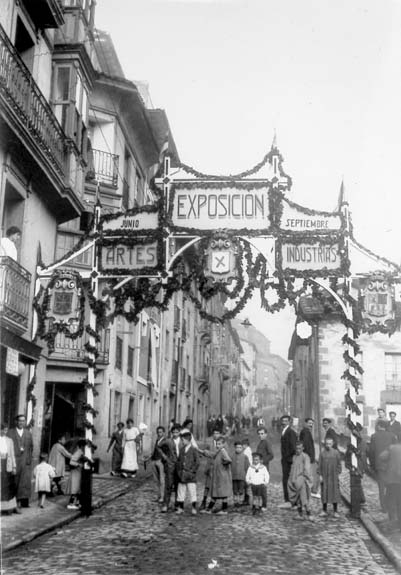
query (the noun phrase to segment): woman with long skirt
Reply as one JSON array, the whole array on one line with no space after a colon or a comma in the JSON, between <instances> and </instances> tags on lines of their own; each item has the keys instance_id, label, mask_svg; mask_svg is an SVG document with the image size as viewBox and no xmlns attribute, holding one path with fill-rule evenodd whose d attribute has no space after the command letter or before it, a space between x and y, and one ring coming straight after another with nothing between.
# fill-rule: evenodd
<instances>
[{"instance_id":1,"label":"woman with long skirt","mask_svg":"<svg viewBox=\"0 0 401 575\"><path fill-rule=\"evenodd\" d=\"M1 489L1 511L7 514L14 513L21 513L17 506L16 495L15 474L16 476L16 463L13 440L7 437L8 429L8 424L2 422L1 426L0 445L1 475L0 477Z\"/></svg>"},{"instance_id":2,"label":"woman with long skirt","mask_svg":"<svg viewBox=\"0 0 401 575\"><path fill-rule=\"evenodd\" d=\"M137 451L137 447L140 442L141 434L138 428L133 426L134 421L130 418L126 422L127 426L123 431L122 448L123 446L123 456L121 466L121 473L122 477L133 477L136 475L138 468Z\"/></svg>"}]
</instances>

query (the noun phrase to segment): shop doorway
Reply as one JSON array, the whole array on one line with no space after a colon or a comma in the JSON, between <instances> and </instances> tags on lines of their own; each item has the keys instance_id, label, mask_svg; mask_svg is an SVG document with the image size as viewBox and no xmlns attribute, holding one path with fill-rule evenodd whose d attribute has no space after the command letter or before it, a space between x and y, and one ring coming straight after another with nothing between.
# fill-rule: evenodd
<instances>
[{"instance_id":1,"label":"shop doorway","mask_svg":"<svg viewBox=\"0 0 401 575\"><path fill-rule=\"evenodd\" d=\"M85 432L84 421L85 413L82 407L85 401L85 389L83 385L79 384L70 384L46 382L44 425L42 439L42 450L48 452L61 434L65 435L68 443L85 436Z\"/></svg>"}]
</instances>

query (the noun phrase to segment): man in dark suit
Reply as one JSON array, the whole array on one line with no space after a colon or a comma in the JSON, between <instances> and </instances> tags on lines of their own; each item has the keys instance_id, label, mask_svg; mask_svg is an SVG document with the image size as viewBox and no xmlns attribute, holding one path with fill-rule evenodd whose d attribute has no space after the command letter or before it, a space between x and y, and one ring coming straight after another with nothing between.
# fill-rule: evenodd
<instances>
[{"instance_id":1,"label":"man in dark suit","mask_svg":"<svg viewBox=\"0 0 401 575\"><path fill-rule=\"evenodd\" d=\"M386 487L386 474L387 464L381 456L396 440L395 436L391 432L387 430L387 422L383 421L378 421L376 425L376 432L371 437L369 452L369 459L371 468L375 475L379 490L379 497L381 508L383 512L387 512L386 499L386 495L385 491Z\"/></svg>"},{"instance_id":2,"label":"man in dark suit","mask_svg":"<svg viewBox=\"0 0 401 575\"><path fill-rule=\"evenodd\" d=\"M313 484L311 490L311 495L315 497L320 498L320 494L318 492L319 485L319 481L317 476L316 461L315 446L313 434L313 430L314 422L313 418L306 418L304 426L300 432L299 439L302 443L304 447L304 452L308 455L310 459Z\"/></svg>"},{"instance_id":3,"label":"man in dark suit","mask_svg":"<svg viewBox=\"0 0 401 575\"><path fill-rule=\"evenodd\" d=\"M333 439L333 448L336 449L338 448L338 436L336 432L331 425L332 423L331 419L327 418L323 418L322 423L323 428L325 432L325 434L323 440L323 446L325 445L325 441L329 438Z\"/></svg>"},{"instance_id":4,"label":"man in dark suit","mask_svg":"<svg viewBox=\"0 0 401 575\"><path fill-rule=\"evenodd\" d=\"M398 443L401 441L401 424L400 422L396 420L396 412L390 410L389 414L390 420L388 424L387 429L389 431L396 437Z\"/></svg>"},{"instance_id":5,"label":"man in dark suit","mask_svg":"<svg viewBox=\"0 0 401 575\"><path fill-rule=\"evenodd\" d=\"M161 510L162 513L167 513L170 503L172 493L177 494L178 477L177 472L177 466L179 451L182 446L180 436L181 426L177 424L174 424L171 429L171 437L169 438L163 437L158 446L158 451L163 463L165 480L164 491L164 498Z\"/></svg>"},{"instance_id":6,"label":"man in dark suit","mask_svg":"<svg viewBox=\"0 0 401 575\"><path fill-rule=\"evenodd\" d=\"M16 427L8 432L8 437L13 440L16 463L16 474L15 478L16 488L16 496L18 507L29 507L29 501L31 494L31 488L33 439L30 431L26 426L26 420L25 415L21 414L16 417Z\"/></svg>"},{"instance_id":7,"label":"man in dark suit","mask_svg":"<svg viewBox=\"0 0 401 575\"><path fill-rule=\"evenodd\" d=\"M282 428L281 437L281 453L282 475L282 479L284 498L285 502L278 507L281 508L292 508L292 505L289 500L288 487L288 483L293 457L296 451L297 434L294 429L291 428L291 419L289 415L283 415L280 420Z\"/></svg>"},{"instance_id":8,"label":"man in dark suit","mask_svg":"<svg viewBox=\"0 0 401 575\"><path fill-rule=\"evenodd\" d=\"M274 457L273 451L267 438L267 429L263 426L258 429L259 442L255 451L260 454L262 458L262 462L268 471L270 462ZM267 511L267 486L264 486L265 488L262 494L262 512Z\"/></svg>"}]
</instances>

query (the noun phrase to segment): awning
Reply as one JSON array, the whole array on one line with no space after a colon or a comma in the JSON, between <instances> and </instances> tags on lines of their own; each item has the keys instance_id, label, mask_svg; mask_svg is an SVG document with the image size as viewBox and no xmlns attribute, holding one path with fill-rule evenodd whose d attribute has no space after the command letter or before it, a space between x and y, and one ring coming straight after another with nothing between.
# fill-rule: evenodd
<instances>
[{"instance_id":1,"label":"awning","mask_svg":"<svg viewBox=\"0 0 401 575\"><path fill-rule=\"evenodd\" d=\"M35 363L39 361L42 352L42 348L34 343L24 339L18 335L7 329L2 327L0 331L0 345L11 348L17 350L22 357L20 358L27 363Z\"/></svg>"}]
</instances>

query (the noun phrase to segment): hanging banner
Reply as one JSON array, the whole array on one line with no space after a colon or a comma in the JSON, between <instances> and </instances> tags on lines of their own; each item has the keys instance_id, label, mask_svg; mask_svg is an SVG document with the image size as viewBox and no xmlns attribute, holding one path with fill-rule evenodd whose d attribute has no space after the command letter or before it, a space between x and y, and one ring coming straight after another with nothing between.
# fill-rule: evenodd
<instances>
[{"instance_id":1,"label":"hanging banner","mask_svg":"<svg viewBox=\"0 0 401 575\"><path fill-rule=\"evenodd\" d=\"M305 233L310 231L313 235L317 232L331 232L341 230L343 223L340 214L333 214L305 209L284 199L282 201L283 209L279 225L280 229L289 232L300 232Z\"/></svg>"},{"instance_id":2,"label":"hanging banner","mask_svg":"<svg viewBox=\"0 0 401 575\"><path fill-rule=\"evenodd\" d=\"M6 373L13 376L18 377L19 373L18 372L19 354L17 350L13 349L14 348L7 347L6 360Z\"/></svg>"},{"instance_id":3,"label":"hanging banner","mask_svg":"<svg viewBox=\"0 0 401 575\"><path fill-rule=\"evenodd\" d=\"M133 245L127 245L120 243L100 247L100 253L99 270L103 272L119 270L120 275L123 270L130 272L147 268L153 268L158 266L158 241L153 242L145 244L141 243Z\"/></svg>"},{"instance_id":4,"label":"hanging banner","mask_svg":"<svg viewBox=\"0 0 401 575\"><path fill-rule=\"evenodd\" d=\"M248 184L240 186L227 182L227 184L212 184L204 186L194 184L186 186L182 184L174 189L172 197L171 215L172 223L176 228L193 229L203 231L223 229L236 230L266 230L269 226L269 210L268 189L266 185L262 187Z\"/></svg>"},{"instance_id":5,"label":"hanging banner","mask_svg":"<svg viewBox=\"0 0 401 575\"><path fill-rule=\"evenodd\" d=\"M399 281L395 274L391 275L377 271L363 277L358 278L354 283L359 289L359 296L358 305L362 320L362 330L372 333L379 331L383 333L393 333L401 322L401 307L399 304L399 294L400 286Z\"/></svg>"},{"instance_id":6,"label":"hanging banner","mask_svg":"<svg viewBox=\"0 0 401 575\"><path fill-rule=\"evenodd\" d=\"M112 231L123 231L121 232L132 231L155 230L158 228L159 215L158 212L139 212L134 215L120 214L114 219L103 220L102 227L103 232Z\"/></svg>"},{"instance_id":7,"label":"hanging banner","mask_svg":"<svg viewBox=\"0 0 401 575\"><path fill-rule=\"evenodd\" d=\"M329 270L332 276L334 272L338 272L342 271L343 262L341 255L340 246L338 241L328 243L327 241L323 242L317 240L312 243L304 242L294 243L287 241L282 242L280 251L281 261L281 265L283 272L289 272L295 275L317 275L321 272L325 273Z\"/></svg>"}]
</instances>

